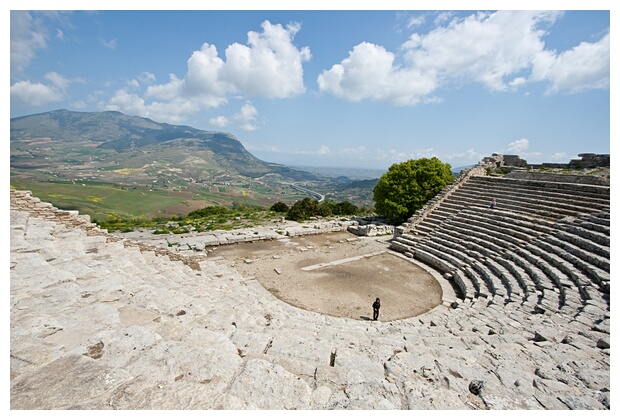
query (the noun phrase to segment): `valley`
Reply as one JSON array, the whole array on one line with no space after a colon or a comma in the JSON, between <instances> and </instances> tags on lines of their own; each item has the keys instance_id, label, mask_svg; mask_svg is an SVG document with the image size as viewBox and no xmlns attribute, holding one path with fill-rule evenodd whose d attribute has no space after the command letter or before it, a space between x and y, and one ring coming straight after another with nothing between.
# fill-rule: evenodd
<instances>
[{"instance_id":1,"label":"valley","mask_svg":"<svg viewBox=\"0 0 620 420\"><path fill-rule=\"evenodd\" d=\"M183 216L200 208L215 205L234 207L267 208L279 201L289 205L309 195L303 189L314 191L333 201L348 201L360 207L373 208L372 189L376 180L360 180L360 170L349 170L351 179L340 170L337 177L312 171L262 161L250 154L234 136L224 133L206 132L188 127L172 126L115 112L83 113L60 110L11 120L11 187L29 190L42 199L60 208L77 210L99 220L114 218L149 218Z\"/></svg>"}]
</instances>

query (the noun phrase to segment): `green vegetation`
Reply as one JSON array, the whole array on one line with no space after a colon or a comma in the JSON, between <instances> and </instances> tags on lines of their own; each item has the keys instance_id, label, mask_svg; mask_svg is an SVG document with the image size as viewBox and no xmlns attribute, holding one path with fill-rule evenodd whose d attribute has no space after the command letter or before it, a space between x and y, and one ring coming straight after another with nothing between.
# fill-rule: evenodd
<instances>
[{"instance_id":1,"label":"green vegetation","mask_svg":"<svg viewBox=\"0 0 620 420\"><path fill-rule=\"evenodd\" d=\"M32 182L24 180L12 179L10 184L17 189L32 191L33 195L45 202L49 202L59 208L66 210L77 210L82 214L89 214L91 218L104 219L127 218L131 219L151 217L167 207L177 205L184 202L186 198L181 196L176 196L167 191L150 191L146 188L140 189L122 188L109 183L86 181L68 182L70 181Z\"/></svg>"},{"instance_id":2,"label":"green vegetation","mask_svg":"<svg viewBox=\"0 0 620 420\"><path fill-rule=\"evenodd\" d=\"M222 206L209 206L191 212L186 216L163 217L153 218L127 218L114 214L104 220L92 219L101 227L113 231L129 232L139 228L153 229L154 234L182 234L194 231L199 232L218 230L229 230L259 226L273 220L278 212L262 208L239 205L230 207ZM304 198L289 208L283 203L271 206L280 209L288 208L286 218L290 220L302 221L317 216L331 216L354 215L363 211L350 203L346 202L335 203L328 201L321 203L309 198Z\"/></svg>"},{"instance_id":3,"label":"green vegetation","mask_svg":"<svg viewBox=\"0 0 620 420\"><path fill-rule=\"evenodd\" d=\"M280 201L271 206L270 209L270 210L275 212L284 213L288 212L289 208L290 207L286 204Z\"/></svg>"},{"instance_id":4,"label":"green vegetation","mask_svg":"<svg viewBox=\"0 0 620 420\"><path fill-rule=\"evenodd\" d=\"M336 203L326 200L321 203L316 200L307 197L293 204L289 209L287 213L286 218L290 220L299 221L307 220L312 217L321 216L323 217L336 216L355 215L364 212L356 206L346 201Z\"/></svg>"},{"instance_id":5,"label":"green vegetation","mask_svg":"<svg viewBox=\"0 0 620 420\"><path fill-rule=\"evenodd\" d=\"M185 187L175 184L169 184L165 187L156 185L136 184L127 184L78 179L74 181L48 180L47 181L24 179L11 177L11 186L16 189L32 191L33 195L62 209L69 210L77 210L81 214L89 215L93 219L112 221L119 218L128 219L148 219L156 217L173 217L180 214L185 214L202 206L217 204L222 206L240 208L244 207L255 208L269 207L273 201L270 195L254 194L245 196L236 194L229 189L226 194L211 191L210 188L200 185Z\"/></svg>"},{"instance_id":6,"label":"green vegetation","mask_svg":"<svg viewBox=\"0 0 620 420\"><path fill-rule=\"evenodd\" d=\"M454 175L449 164L445 164L435 157L430 159L424 158L412 160L392 165L386 173L382 175L374 189L375 210L378 214L386 217L396 224L402 223L417 210L423 207L425 203L436 195L446 186L454 181Z\"/></svg>"},{"instance_id":7,"label":"green vegetation","mask_svg":"<svg viewBox=\"0 0 620 420\"><path fill-rule=\"evenodd\" d=\"M124 218L117 216L100 221L94 219L93 222L110 231L128 232L140 228L153 229L154 234L182 234L194 231L199 232L218 230L229 230L254 227L265 223L274 218L274 213L265 209L244 207L232 208L221 206L210 206L191 212L186 216L147 218Z\"/></svg>"},{"instance_id":8,"label":"green vegetation","mask_svg":"<svg viewBox=\"0 0 620 420\"><path fill-rule=\"evenodd\" d=\"M503 167L495 168L495 169L488 167L486 169L486 174L489 175L493 175L493 174L502 176L507 174L511 172L511 169L507 167L501 166Z\"/></svg>"}]
</instances>

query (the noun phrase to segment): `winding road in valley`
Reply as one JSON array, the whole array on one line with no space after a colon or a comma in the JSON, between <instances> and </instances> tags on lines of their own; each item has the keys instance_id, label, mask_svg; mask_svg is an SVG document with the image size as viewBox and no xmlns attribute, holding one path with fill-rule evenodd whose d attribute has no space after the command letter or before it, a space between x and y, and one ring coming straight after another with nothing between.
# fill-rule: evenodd
<instances>
[{"instance_id":1,"label":"winding road in valley","mask_svg":"<svg viewBox=\"0 0 620 420\"><path fill-rule=\"evenodd\" d=\"M296 183L291 183L291 187L296 190L300 191L311 196L312 197L316 198L319 202L319 203L324 201L324 195L306 188L294 184Z\"/></svg>"}]
</instances>

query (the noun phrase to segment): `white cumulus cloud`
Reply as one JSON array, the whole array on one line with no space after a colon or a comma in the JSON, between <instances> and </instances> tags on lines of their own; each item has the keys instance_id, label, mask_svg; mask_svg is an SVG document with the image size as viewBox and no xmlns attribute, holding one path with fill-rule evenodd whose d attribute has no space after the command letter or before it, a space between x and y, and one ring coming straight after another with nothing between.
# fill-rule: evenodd
<instances>
[{"instance_id":1,"label":"white cumulus cloud","mask_svg":"<svg viewBox=\"0 0 620 420\"><path fill-rule=\"evenodd\" d=\"M539 12L501 11L493 13L476 13L461 19L457 18L450 21L447 26L440 27L425 35L413 34L408 42L402 46L406 56L411 65L435 73L440 79L453 79L471 81L481 83L491 90L506 90L506 78L530 67L532 58L545 47L541 38L545 33L538 27L554 22L560 15L556 12Z\"/></svg>"},{"instance_id":2,"label":"white cumulus cloud","mask_svg":"<svg viewBox=\"0 0 620 420\"><path fill-rule=\"evenodd\" d=\"M327 71L322 71L317 80L320 90L351 101L358 101L368 98L400 105L414 104L418 102L426 95L432 92L436 87L434 77L429 74L425 74L414 68L400 68L394 65L395 55L381 46L364 42L354 47L347 58Z\"/></svg>"},{"instance_id":3,"label":"white cumulus cloud","mask_svg":"<svg viewBox=\"0 0 620 420\"><path fill-rule=\"evenodd\" d=\"M40 83L34 83L28 80L24 80L11 85L10 89L11 101L15 101L24 104L34 106L43 106L51 102L61 101L64 98L61 92L53 86Z\"/></svg>"},{"instance_id":4,"label":"white cumulus cloud","mask_svg":"<svg viewBox=\"0 0 620 420\"><path fill-rule=\"evenodd\" d=\"M565 152L557 152L551 155L551 162L567 162L571 159L569 159L569 155ZM574 157L577 158L577 156Z\"/></svg>"},{"instance_id":5,"label":"white cumulus cloud","mask_svg":"<svg viewBox=\"0 0 620 420\"><path fill-rule=\"evenodd\" d=\"M184 82L173 74L169 74L170 80L167 84L165 84L148 86L148 87L144 95L145 98L153 98L153 100L159 100L167 102L173 102L177 97L182 96L180 93Z\"/></svg>"},{"instance_id":6,"label":"white cumulus cloud","mask_svg":"<svg viewBox=\"0 0 620 420\"><path fill-rule=\"evenodd\" d=\"M523 138L509 143L507 150L508 152L518 154L525 151L529 149L529 140L525 138Z\"/></svg>"},{"instance_id":7,"label":"white cumulus cloud","mask_svg":"<svg viewBox=\"0 0 620 420\"><path fill-rule=\"evenodd\" d=\"M113 97L103 106L106 109L120 111L132 115L137 115L159 121L167 121L173 124L178 124L184 122L187 116L198 111L199 107L193 102L180 97L175 98L171 101L165 102L152 101L146 102L142 97L135 93L129 93L125 88L117 91Z\"/></svg>"},{"instance_id":8,"label":"white cumulus cloud","mask_svg":"<svg viewBox=\"0 0 620 420\"><path fill-rule=\"evenodd\" d=\"M544 51L535 62L533 73L533 78L541 80L549 80L550 84L548 92L553 93L563 92L574 93L591 89L607 89L610 85L610 35L606 34L602 39L594 43L583 42L571 49L556 55L555 52Z\"/></svg>"},{"instance_id":9,"label":"white cumulus cloud","mask_svg":"<svg viewBox=\"0 0 620 420\"><path fill-rule=\"evenodd\" d=\"M258 110L248 100L241 108L239 112L230 117L222 116L218 116L210 119L208 123L220 127L225 127L234 123L238 124L240 129L247 131L253 131L257 129L256 122L258 114Z\"/></svg>"},{"instance_id":10,"label":"white cumulus cloud","mask_svg":"<svg viewBox=\"0 0 620 420\"><path fill-rule=\"evenodd\" d=\"M409 28L420 26L425 23L425 16L423 15L416 15L418 16L413 16L408 19L406 26Z\"/></svg>"},{"instance_id":11,"label":"white cumulus cloud","mask_svg":"<svg viewBox=\"0 0 620 420\"><path fill-rule=\"evenodd\" d=\"M143 83L149 85L155 82L156 78L154 74L146 71L144 71L138 76L138 80Z\"/></svg>"},{"instance_id":12,"label":"white cumulus cloud","mask_svg":"<svg viewBox=\"0 0 620 420\"><path fill-rule=\"evenodd\" d=\"M70 83L69 79L68 79L61 75L55 72L49 72L43 77L47 80L59 91L64 93L67 89Z\"/></svg>"},{"instance_id":13,"label":"white cumulus cloud","mask_svg":"<svg viewBox=\"0 0 620 420\"><path fill-rule=\"evenodd\" d=\"M234 119L240 123L240 128L246 131L253 131L257 128L254 124L256 120L258 113L257 109L249 102L246 102L242 107L239 113L235 114Z\"/></svg>"},{"instance_id":14,"label":"white cumulus cloud","mask_svg":"<svg viewBox=\"0 0 620 420\"><path fill-rule=\"evenodd\" d=\"M298 23L292 23L284 26L266 21L261 25L262 32L249 31L247 46L235 43L227 47L222 59L214 45L205 43L189 57L185 76L180 78L171 73L169 83L151 84L141 96L131 96L124 90L118 90L107 107L144 116L157 117L166 120L176 121L181 117L180 104L183 111L197 112L204 109L212 109L227 103L230 96L276 98L284 98L302 95L306 90L303 80L303 63L311 58L309 47L297 48L293 43L294 35L302 28ZM226 119L238 121L243 130L254 130L257 111L249 102L234 116ZM137 80L151 83L155 81L154 75L144 72ZM218 117L212 120L215 125L222 124L226 121Z\"/></svg>"},{"instance_id":15,"label":"white cumulus cloud","mask_svg":"<svg viewBox=\"0 0 620 420\"><path fill-rule=\"evenodd\" d=\"M290 24L285 27L265 21L262 25L263 33L248 32L248 46L235 43L229 46L225 52L227 60L223 68L222 78L238 91L248 96L259 96L267 98L283 98L300 95L305 92L302 63L309 60L311 56L309 48L305 46L300 50L292 44L292 40L301 27L299 24Z\"/></svg>"},{"instance_id":16,"label":"white cumulus cloud","mask_svg":"<svg viewBox=\"0 0 620 420\"><path fill-rule=\"evenodd\" d=\"M370 99L398 105L406 105L439 100L431 95L439 88L451 84L477 83L492 91L514 91L530 82L549 82L549 93L567 92L573 93L588 89L608 88L610 67L609 34L594 43L583 43L559 54L545 49L544 37L548 30L563 13L555 11L498 11L493 13L477 12L465 17L456 17L444 14L434 22L440 26L425 34L414 33L396 52L388 51L384 46L363 42L355 46L341 62L322 72L317 79L320 91L351 101Z\"/></svg>"},{"instance_id":17,"label":"white cumulus cloud","mask_svg":"<svg viewBox=\"0 0 620 420\"><path fill-rule=\"evenodd\" d=\"M212 118L208 121L210 125L214 125L220 127L226 127L230 124L230 120L227 117L223 116L219 116Z\"/></svg>"},{"instance_id":18,"label":"white cumulus cloud","mask_svg":"<svg viewBox=\"0 0 620 420\"><path fill-rule=\"evenodd\" d=\"M25 80L14 83L10 88L10 92L11 100L19 103L34 106L43 106L51 102L56 102L64 99L68 87L71 81L56 72L49 72L44 77L48 83L31 82L30 80Z\"/></svg>"},{"instance_id":19,"label":"white cumulus cloud","mask_svg":"<svg viewBox=\"0 0 620 420\"><path fill-rule=\"evenodd\" d=\"M188 96L200 96L204 95L216 98L224 98L230 94L241 94L248 97L257 96L268 98L283 98L300 95L305 92L302 63L311 58L310 50L306 47L299 49L292 43L294 36L300 29L299 24L290 24L286 27L266 21L262 24L263 32L259 33L251 31L248 34L248 45L232 44L225 51L226 62L220 57L215 46L205 43L200 50L193 53L188 61L188 70L184 80L184 94Z\"/></svg>"},{"instance_id":20,"label":"white cumulus cloud","mask_svg":"<svg viewBox=\"0 0 620 420\"><path fill-rule=\"evenodd\" d=\"M35 58L37 50L44 49L46 46L47 31L40 21L34 18L32 13L27 11L16 11L14 10L10 12L10 61L11 75L21 72L27 68L31 61Z\"/></svg>"}]
</instances>

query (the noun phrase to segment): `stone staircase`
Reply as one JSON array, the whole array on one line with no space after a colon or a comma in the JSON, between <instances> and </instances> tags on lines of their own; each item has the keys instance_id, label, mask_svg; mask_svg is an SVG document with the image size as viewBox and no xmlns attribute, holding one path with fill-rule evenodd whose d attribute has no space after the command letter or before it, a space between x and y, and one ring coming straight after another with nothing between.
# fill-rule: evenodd
<instances>
[{"instance_id":1,"label":"stone staircase","mask_svg":"<svg viewBox=\"0 0 620 420\"><path fill-rule=\"evenodd\" d=\"M440 236L444 249L433 248L431 236L409 238L415 244L425 243L427 254L451 256L443 262L469 286L463 290L472 295L414 318L390 322L373 322L336 318L302 310L281 302L254 280L243 278L235 269L216 259L187 259L110 235L74 212L64 212L37 200L28 193L11 190L10 329L11 409L503 409L610 409L609 285L609 242L605 246L606 209L562 223L545 222L550 230L536 236L530 234L527 216L521 217L523 242L532 245L531 251L510 241L487 248L483 237L474 247L449 245L446 235ZM549 253L548 247L560 249L576 258L570 262L580 273L597 272L599 277L575 276L555 266L556 279L549 278L545 270L529 262L539 250ZM467 273L477 274L478 290ZM465 256L477 264L465 264Z\"/></svg>"},{"instance_id":2,"label":"stone staircase","mask_svg":"<svg viewBox=\"0 0 620 420\"><path fill-rule=\"evenodd\" d=\"M564 183L556 181L552 182L502 178L486 176L472 176L455 190L408 232L395 237L389 248L432 266L452 282L462 305L480 308L491 302L505 307L518 305L533 313L559 313L572 319L581 316L593 306L609 314L610 306L609 284L610 276L610 233L609 186ZM499 205L494 209L489 209L487 203L494 197ZM590 324L600 320L589 319Z\"/></svg>"}]
</instances>

